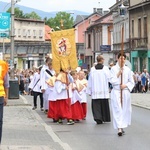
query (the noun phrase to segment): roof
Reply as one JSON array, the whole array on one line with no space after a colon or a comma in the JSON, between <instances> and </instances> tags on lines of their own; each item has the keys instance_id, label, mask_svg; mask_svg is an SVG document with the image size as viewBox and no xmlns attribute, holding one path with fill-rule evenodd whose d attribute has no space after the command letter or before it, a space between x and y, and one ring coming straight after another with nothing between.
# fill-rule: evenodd
<instances>
[{"instance_id":1,"label":"roof","mask_svg":"<svg viewBox=\"0 0 150 150\"><path fill-rule=\"evenodd\" d=\"M103 15L97 12L95 12L90 15L77 15L75 22L73 26L75 27L76 26L83 21L88 19L89 18L94 15L97 15L101 16Z\"/></svg>"},{"instance_id":2,"label":"roof","mask_svg":"<svg viewBox=\"0 0 150 150\"><path fill-rule=\"evenodd\" d=\"M47 25L45 25L45 41L50 41L51 39L50 34L49 34L51 30L51 28Z\"/></svg>"},{"instance_id":3,"label":"roof","mask_svg":"<svg viewBox=\"0 0 150 150\"><path fill-rule=\"evenodd\" d=\"M80 23L88 17L88 15L77 15L75 20L74 25L75 26Z\"/></svg>"},{"instance_id":4,"label":"roof","mask_svg":"<svg viewBox=\"0 0 150 150\"><path fill-rule=\"evenodd\" d=\"M89 29L99 24L113 24L113 17L111 12L108 13L95 21L96 22L87 28L88 29Z\"/></svg>"},{"instance_id":5,"label":"roof","mask_svg":"<svg viewBox=\"0 0 150 150\"><path fill-rule=\"evenodd\" d=\"M44 23L46 22L42 20L32 19L20 18L13 18L16 20L20 21L33 22L39 22Z\"/></svg>"}]
</instances>

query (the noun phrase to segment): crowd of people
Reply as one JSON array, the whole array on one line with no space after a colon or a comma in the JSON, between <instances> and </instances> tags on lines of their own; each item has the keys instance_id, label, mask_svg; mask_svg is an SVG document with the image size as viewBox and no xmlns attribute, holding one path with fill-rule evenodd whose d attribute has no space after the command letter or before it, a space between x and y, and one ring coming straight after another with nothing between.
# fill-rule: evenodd
<instances>
[{"instance_id":1,"label":"crowd of people","mask_svg":"<svg viewBox=\"0 0 150 150\"><path fill-rule=\"evenodd\" d=\"M44 65L37 68L31 69L33 70L27 69L22 71L18 70L15 71L15 78L19 83L19 92L24 95L32 93L33 99L33 110L38 109L37 102L38 95L40 100L40 109L50 118L55 122L61 124L65 122L65 119L68 125L72 125L78 122L82 121L86 119L87 111L87 94L91 96L91 108L93 116L94 121L98 124L102 124L106 122L111 122L109 103L109 99L111 99L111 103L113 118L113 124L115 129L118 129L118 135L122 136L124 132L123 128L125 128L131 124L131 102L130 93L136 92L141 93L146 93L149 88L149 75L146 69L141 73L131 71L125 64L126 55L118 54L118 60L115 65L112 61L109 65L109 67L104 65L104 60L103 56L99 55L97 57L97 61L90 70L89 73L86 72L79 67L76 70L72 71L70 69L64 70L60 69L59 73L55 72L52 67L52 59L47 57Z\"/></svg>"},{"instance_id":2,"label":"crowd of people","mask_svg":"<svg viewBox=\"0 0 150 150\"><path fill-rule=\"evenodd\" d=\"M135 71L133 75L134 76L135 86L132 92L137 93L146 93L149 89L150 85L149 80L150 82L150 77L148 72L147 69L144 69L143 72L139 72Z\"/></svg>"},{"instance_id":3,"label":"crowd of people","mask_svg":"<svg viewBox=\"0 0 150 150\"><path fill-rule=\"evenodd\" d=\"M40 99L40 109L46 113L48 118L50 118L55 122L61 124L66 122L68 125L72 125L76 122L82 121L86 119L87 111L87 94L91 95L92 103L91 101L92 107L91 106L94 121L98 124L102 124L106 122L111 122L109 103L109 99L111 99L111 105L112 109L114 129L118 129L118 135L121 136L123 135L123 128L125 128L131 124L131 101L130 94L133 88L136 84L134 76L135 76L129 68L125 66L125 62L126 56L118 55L118 61L115 66L113 63L110 67L104 65L104 59L101 55L97 55L97 62L90 70L89 74L78 68L77 70L72 71L68 69L64 70L61 69L59 73L56 74L52 67L52 58L47 58L44 65L37 68L33 71L29 70L22 72L16 72L16 75L20 77L16 78L21 85L23 80L24 88L20 85L20 93L25 94L29 94L31 90L33 94L33 110L38 109L37 102L38 95ZM122 92L122 96L123 102L120 101L120 91ZM123 83L120 82L121 78L121 74L123 74ZM120 61L123 61L123 65L122 67ZM26 89L26 84L28 85Z\"/></svg>"}]
</instances>

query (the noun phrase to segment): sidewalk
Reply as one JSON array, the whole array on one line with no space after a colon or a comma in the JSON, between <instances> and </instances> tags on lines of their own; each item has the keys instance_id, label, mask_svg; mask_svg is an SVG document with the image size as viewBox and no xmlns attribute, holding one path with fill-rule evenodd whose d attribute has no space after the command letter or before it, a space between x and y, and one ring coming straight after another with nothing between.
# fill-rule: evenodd
<instances>
[{"instance_id":1,"label":"sidewalk","mask_svg":"<svg viewBox=\"0 0 150 150\"><path fill-rule=\"evenodd\" d=\"M147 109L149 109L150 111L150 91L146 92L148 93L132 93L131 96L131 101L132 105L140 107Z\"/></svg>"},{"instance_id":2,"label":"sidewalk","mask_svg":"<svg viewBox=\"0 0 150 150\"><path fill-rule=\"evenodd\" d=\"M22 96L20 96L20 99L14 99L8 100L8 105L4 107L3 131L1 150L23 150L21 149L28 150L71 150L71 149L67 143L63 143L59 138L53 131L51 127L46 124L38 114L37 112L32 110L32 107L30 103L32 103L32 97L28 96L30 98L26 99Z\"/></svg>"}]
</instances>

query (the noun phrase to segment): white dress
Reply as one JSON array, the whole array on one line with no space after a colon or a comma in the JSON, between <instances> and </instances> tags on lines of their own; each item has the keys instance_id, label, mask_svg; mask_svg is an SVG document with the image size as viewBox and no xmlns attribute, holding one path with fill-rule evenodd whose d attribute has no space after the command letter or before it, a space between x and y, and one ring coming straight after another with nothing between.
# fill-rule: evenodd
<instances>
[{"instance_id":1,"label":"white dress","mask_svg":"<svg viewBox=\"0 0 150 150\"><path fill-rule=\"evenodd\" d=\"M131 97L130 93L132 90L134 86L134 82L133 78L132 73L129 67L125 66L123 68L123 79L122 83L126 85L128 87L122 90L122 107L121 104L121 91L120 89L121 77L117 78L117 75L120 69L120 68L117 62L117 64L111 68L111 74L110 83L112 84L113 88L111 92L111 102L113 117L113 125L115 129L122 128L124 128L131 124Z\"/></svg>"}]
</instances>

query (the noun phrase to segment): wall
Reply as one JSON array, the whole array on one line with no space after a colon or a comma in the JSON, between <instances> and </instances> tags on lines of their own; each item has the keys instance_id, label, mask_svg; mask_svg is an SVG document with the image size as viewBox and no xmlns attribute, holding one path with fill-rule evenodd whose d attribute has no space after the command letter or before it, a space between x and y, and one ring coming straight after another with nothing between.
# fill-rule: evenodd
<instances>
[{"instance_id":1,"label":"wall","mask_svg":"<svg viewBox=\"0 0 150 150\"><path fill-rule=\"evenodd\" d=\"M130 6L133 6L143 2L145 0L130 0Z\"/></svg>"},{"instance_id":2,"label":"wall","mask_svg":"<svg viewBox=\"0 0 150 150\"><path fill-rule=\"evenodd\" d=\"M15 40L18 41L45 41L45 23L41 21L40 23L40 21L24 20L15 19L14 25L15 29L14 28L15 32Z\"/></svg>"}]
</instances>

